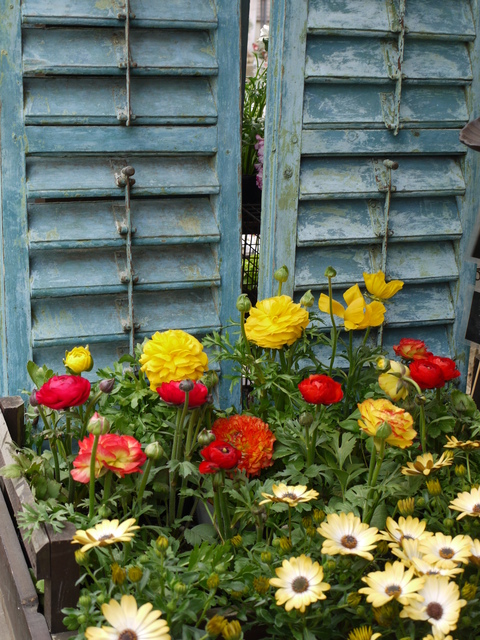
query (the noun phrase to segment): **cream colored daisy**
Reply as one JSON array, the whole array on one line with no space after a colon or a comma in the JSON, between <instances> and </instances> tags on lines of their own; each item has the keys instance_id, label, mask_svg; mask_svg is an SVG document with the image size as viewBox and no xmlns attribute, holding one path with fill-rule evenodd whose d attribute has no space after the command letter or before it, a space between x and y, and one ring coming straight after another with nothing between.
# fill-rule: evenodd
<instances>
[{"instance_id":1,"label":"cream colored daisy","mask_svg":"<svg viewBox=\"0 0 480 640\"><path fill-rule=\"evenodd\" d=\"M472 488L470 492L463 492L458 494L456 499L455 499L449 504L450 509L462 512L457 517L457 521L468 515L474 517L480 517L480 488Z\"/></svg>"},{"instance_id":2,"label":"cream colored daisy","mask_svg":"<svg viewBox=\"0 0 480 640\"><path fill-rule=\"evenodd\" d=\"M102 628L90 627L86 629L85 634L86 640L171 640L169 633L169 628L166 621L160 619L161 611L153 610L153 605L148 603L138 608L135 598L130 595L123 595L120 602L112 598L108 604L102 604L102 613L112 627L103 626Z\"/></svg>"},{"instance_id":3,"label":"cream colored daisy","mask_svg":"<svg viewBox=\"0 0 480 640\"><path fill-rule=\"evenodd\" d=\"M381 637L382 634L378 633L372 633L372 627L362 626L351 631L348 636L347 640L375 640Z\"/></svg>"},{"instance_id":4,"label":"cream colored daisy","mask_svg":"<svg viewBox=\"0 0 480 640\"><path fill-rule=\"evenodd\" d=\"M424 640L453 640L453 637L450 635L446 636L443 634L439 634L431 635L433 634L429 634L422 639Z\"/></svg>"},{"instance_id":5,"label":"cream colored daisy","mask_svg":"<svg viewBox=\"0 0 480 640\"><path fill-rule=\"evenodd\" d=\"M451 561L445 561L441 564L444 566L439 566L438 563L432 564L421 558L412 558L411 562L416 574L425 576L430 575L436 575L445 576L453 579L457 574L461 573L465 570L455 562Z\"/></svg>"},{"instance_id":6,"label":"cream colored daisy","mask_svg":"<svg viewBox=\"0 0 480 640\"><path fill-rule=\"evenodd\" d=\"M436 534L424 540L420 541L420 551L424 554L423 558L426 562L434 564L439 564L444 567L446 561L460 562L467 563L470 553L470 540L469 536L459 535L455 537L447 536L438 531Z\"/></svg>"},{"instance_id":7,"label":"cream colored daisy","mask_svg":"<svg viewBox=\"0 0 480 640\"><path fill-rule=\"evenodd\" d=\"M455 582L450 582L447 577L439 576L427 576L425 580L425 584L419 593L425 600L422 602L415 602L406 606L400 613L400 617L404 618L408 617L414 620L427 620L432 626L432 633L435 637L441 634L446 634L455 629L459 618L461 608L467 604L466 600L460 599L460 593L459 588Z\"/></svg>"},{"instance_id":8,"label":"cream colored daisy","mask_svg":"<svg viewBox=\"0 0 480 640\"><path fill-rule=\"evenodd\" d=\"M307 487L303 485L289 486L282 483L281 484L272 486L273 495L266 493L262 493L262 496L266 499L258 503L261 505L270 502L279 502L287 504L291 507L295 507L300 503L307 502L317 498L319 494L314 490L307 490Z\"/></svg>"},{"instance_id":9,"label":"cream colored daisy","mask_svg":"<svg viewBox=\"0 0 480 640\"><path fill-rule=\"evenodd\" d=\"M422 597L418 595L418 591L424 586L425 578L415 578L414 569L410 568L406 571L405 565L400 562L396 561L392 564L386 563L384 571L377 571L369 573L366 577L362 577L362 581L369 585L358 590L358 593L367 595L367 601L377 608L396 598L400 604L407 605L414 601L422 601Z\"/></svg>"},{"instance_id":10,"label":"cream colored daisy","mask_svg":"<svg viewBox=\"0 0 480 640\"><path fill-rule=\"evenodd\" d=\"M439 459L435 462L431 453L422 454L416 458L415 462L407 462L407 466L401 469L402 474L411 476L416 475L421 475L428 476L432 473L444 467L452 465L453 461L451 452L444 452Z\"/></svg>"},{"instance_id":11,"label":"cream colored daisy","mask_svg":"<svg viewBox=\"0 0 480 640\"><path fill-rule=\"evenodd\" d=\"M279 587L275 594L276 602L278 606L284 605L287 612L294 608L299 609L301 613L305 612L306 607L318 600L322 600L326 598L323 592L330 589L330 585L323 582L323 568L318 562L314 562L308 557L303 554L298 557L291 557L289 560L285 559L280 567L275 570L277 577L270 579L270 584L275 587Z\"/></svg>"},{"instance_id":12,"label":"cream colored daisy","mask_svg":"<svg viewBox=\"0 0 480 640\"><path fill-rule=\"evenodd\" d=\"M423 553L420 549L420 539L403 539L398 546L392 546L392 553L398 557L407 567L411 567L413 558L423 558Z\"/></svg>"},{"instance_id":13,"label":"cream colored daisy","mask_svg":"<svg viewBox=\"0 0 480 640\"><path fill-rule=\"evenodd\" d=\"M455 449L460 449L469 451L474 450L480 448L480 440L472 441L468 440L466 441L462 441L458 440L455 436L446 436L447 440L447 444L444 445L444 448Z\"/></svg>"},{"instance_id":14,"label":"cream colored daisy","mask_svg":"<svg viewBox=\"0 0 480 640\"><path fill-rule=\"evenodd\" d=\"M471 544L470 545L470 552L469 561L479 567L480 567L480 540L476 539L470 539Z\"/></svg>"},{"instance_id":15,"label":"cream colored daisy","mask_svg":"<svg viewBox=\"0 0 480 640\"><path fill-rule=\"evenodd\" d=\"M96 526L85 531L81 530L77 530L72 540L72 544L76 543L85 545L79 550L84 553L94 547L101 547L120 542L130 542L134 536L134 531L140 528L139 526L134 526L135 518L131 518L120 524L117 519L111 520L104 520Z\"/></svg>"},{"instance_id":16,"label":"cream colored daisy","mask_svg":"<svg viewBox=\"0 0 480 640\"><path fill-rule=\"evenodd\" d=\"M380 532L382 539L395 543L399 545L404 539L411 540L421 539L432 536L432 533L426 531L426 520L420 520L411 516L405 518L401 516L396 523L391 517L387 517L386 526L386 531Z\"/></svg>"},{"instance_id":17,"label":"cream colored daisy","mask_svg":"<svg viewBox=\"0 0 480 640\"><path fill-rule=\"evenodd\" d=\"M381 539L378 533L378 529L361 522L360 518L351 513L347 514L342 513L338 514L329 514L326 519L317 530L319 534L325 538L321 550L322 554L335 555L340 554L344 555L349 554L358 555L368 560L373 560L373 555L369 552L376 547L376 543Z\"/></svg>"}]
</instances>

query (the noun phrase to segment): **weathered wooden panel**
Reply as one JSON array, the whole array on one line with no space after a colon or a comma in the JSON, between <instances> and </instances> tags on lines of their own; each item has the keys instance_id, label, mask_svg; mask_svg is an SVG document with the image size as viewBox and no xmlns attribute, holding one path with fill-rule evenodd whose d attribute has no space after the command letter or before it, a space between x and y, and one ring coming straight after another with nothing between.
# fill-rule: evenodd
<instances>
[{"instance_id":1,"label":"weathered wooden panel","mask_svg":"<svg viewBox=\"0 0 480 640\"><path fill-rule=\"evenodd\" d=\"M72 77L27 78L24 83L25 107L25 120L27 124L61 124L118 125L118 114L125 109L126 99L125 78L110 77L96 78ZM131 79L131 108L135 118L132 123L137 126L145 124L215 124L218 118L209 79L201 77L159 77L155 78L135 77Z\"/></svg>"},{"instance_id":2,"label":"weathered wooden panel","mask_svg":"<svg viewBox=\"0 0 480 640\"><path fill-rule=\"evenodd\" d=\"M86 157L60 158L31 157L27 159L27 190L30 198L43 198L114 197L123 196L123 190L116 186L115 176L124 166L131 165L136 169L135 184L132 191L133 195L211 194L219 192L218 179L208 158L204 157L116 157L109 158Z\"/></svg>"},{"instance_id":3,"label":"weathered wooden panel","mask_svg":"<svg viewBox=\"0 0 480 640\"><path fill-rule=\"evenodd\" d=\"M382 154L412 154L441 155L458 153L463 155L466 153L465 146L458 140L458 131L447 129L412 129L399 131L398 135L394 136L385 128L381 130L343 129L307 130L303 132L302 141L302 156L332 155L372 155L381 150Z\"/></svg>"},{"instance_id":4,"label":"weathered wooden panel","mask_svg":"<svg viewBox=\"0 0 480 640\"><path fill-rule=\"evenodd\" d=\"M98 126L93 130L88 126L28 126L26 130L29 155L48 154L105 155L119 153L139 153L143 156L153 154L172 155L182 153L188 153L198 155L213 155L217 150L217 130L214 126L182 127L120 127Z\"/></svg>"},{"instance_id":5,"label":"weathered wooden panel","mask_svg":"<svg viewBox=\"0 0 480 640\"><path fill-rule=\"evenodd\" d=\"M305 76L308 81L377 82L390 82L397 67L398 55L396 40L382 40L367 38L324 37L310 36L307 41ZM406 77L406 82L415 81L433 84L463 84L472 78L470 62L466 45L461 42L457 43L426 40L412 40L406 43L402 71Z\"/></svg>"},{"instance_id":6,"label":"weathered wooden panel","mask_svg":"<svg viewBox=\"0 0 480 640\"><path fill-rule=\"evenodd\" d=\"M333 0L310 0L308 26L309 32L331 34L333 29L338 34L348 34L357 35L364 34L386 35L399 29L398 15L393 3L383 0ZM405 26L409 37L431 37L437 39L446 38L451 39L474 40L475 34L469 0L458 0L454 2L433 0L406 2Z\"/></svg>"},{"instance_id":7,"label":"weathered wooden panel","mask_svg":"<svg viewBox=\"0 0 480 640\"><path fill-rule=\"evenodd\" d=\"M382 200L336 200L334 201L304 201L300 202L297 232L297 246L320 246L341 244L382 243L384 208ZM389 218L389 244L401 241L455 240L461 237L462 231L455 198L403 198L393 197L391 204Z\"/></svg>"},{"instance_id":8,"label":"weathered wooden panel","mask_svg":"<svg viewBox=\"0 0 480 640\"><path fill-rule=\"evenodd\" d=\"M99 2L95 0L24 0L22 4L22 18L25 23L42 24L74 24L98 26L111 25L123 25L122 19L118 15L125 12L125 4L119 0L103 0ZM211 0L176 0L172 4L171 0L130 0L131 20L133 24L145 27L169 27L214 29L217 25L217 15Z\"/></svg>"},{"instance_id":9,"label":"weathered wooden panel","mask_svg":"<svg viewBox=\"0 0 480 640\"><path fill-rule=\"evenodd\" d=\"M384 111L393 100L393 95L385 85L366 84L362 85L342 84L327 84L315 83L306 85L305 89L303 122L306 129L338 126L354 128L359 126L384 128ZM459 86L422 86L406 84L403 88L400 109L400 119L404 127L419 127L426 126L430 128L457 127L463 126L468 119L464 88Z\"/></svg>"},{"instance_id":10,"label":"weathered wooden panel","mask_svg":"<svg viewBox=\"0 0 480 640\"><path fill-rule=\"evenodd\" d=\"M23 40L23 66L25 75L52 74L62 74L125 75L126 58L125 53L125 35L123 30L51 28L53 29L25 29ZM132 70L132 74L167 75L175 74L188 75L213 75L217 73L218 67L208 32L200 31L159 30L131 29L130 36L131 59L137 65Z\"/></svg>"},{"instance_id":11,"label":"weathered wooden panel","mask_svg":"<svg viewBox=\"0 0 480 640\"><path fill-rule=\"evenodd\" d=\"M80 295L99 293L120 293L127 290L127 284L121 282L127 273L125 250L101 249L92 250L89 248L82 250L32 252L30 263L30 274L32 297ZM220 285L220 280L215 259L209 246L192 245L187 252L184 247L169 246L165 247L143 247L133 250L134 273L136 278L135 291L192 288Z\"/></svg>"},{"instance_id":12,"label":"weathered wooden panel","mask_svg":"<svg viewBox=\"0 0 480 640\"><path fill-rule=\"evenodd\" d=\"M348 246L331 246L326 251L308 247L297 251L295 275L295 289L308 289L316 286L320 282L325 281L324 272L328 266L333 265L337 272L335 286L351 286L361 280L363 272L377 272L381 267L381 247L360 245L356 247ZM411 283L452 281L458 278L458 272L453 245L448 242L424 243L420 249L415 243L401 243L389 245L387 267L388 278Z\"/></svg>"},{"instance_id":13,"label":"weathered wooden panel","mask_svg":"<svg viewBox=\"0 0 480 640\"><path fill-rule=\"evenodd\" d=\"M29 204L29 234L30 246L32 250L79 248L84 247L125 246L125 239L118 233L125 219L125 207L123 201L113 200L94 201ZM220 235L209 198L187 198L144 200L132 199L131 204L132 224L136 230L132 238L133 246L220 242Z\"/></svg>"},{"instance_id":14,"label":"weathered wooden panel","mask_svg":"<svg viewBox=\"0 0 480 640\"><path fill-rule=\"evenodd\" d=\"M378 184L375 178L374 161L361 158L337 158L319 157L302 159L300 178L300 199L324 199L342 197L365 197L376 198L383 197L378 190ZM433 157L424 158L398 157L399 168L394 174L392 180L398 194L413 196L422 195L461 195L466 188L460 166L455 160L444 157L439 158Z\"/></svg>"},{"instance_id":15,"label":"weathered wooden panel","mask_svg":"<svg viewBox=\"0 0 480 640\"><path fill-rule=\"evenodd\" d=\"M429 326L424 323L420 323L410 327L406 326L399 328L394 328L388 329L384 332L383 341L384 346L393 354L393 345L397 345L402 337L407 338L423 339L431 352L444 355L448 357L452 357L458 358L458 350L453 341L453 332L449 322L442 325L433 325Z\"/></svg>"},{"instance_id":16,"label":"weathered wooden panel","mask_svg":"<svg viewBox=\"0 0 480 640\"><path fill-rule=\"evenodd\" d=\"M32 314L33 324L32 335L34 348L60 345L65 346L77 344L118 343L125 335L122 324L128 320L128 305L126 295L102 295L97 296L73 296L69 298L45 298L32 300ZM140 326L136 336L139 341L155 332L177 328L196 334L219 328L220 324L218 316L210 289L149 292L138 293L135 297L135 317Z\"/></svg>"}]
</instances>

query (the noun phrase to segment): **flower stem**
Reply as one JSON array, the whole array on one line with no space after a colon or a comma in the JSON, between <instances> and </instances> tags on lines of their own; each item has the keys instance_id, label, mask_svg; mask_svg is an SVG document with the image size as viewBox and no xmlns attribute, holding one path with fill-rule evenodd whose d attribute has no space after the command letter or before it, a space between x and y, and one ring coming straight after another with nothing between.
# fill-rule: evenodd
<instances>
[{"instance_id":1,"label":"flower stem","mask_svg":"<svg viewBox=\"0 0 480 640\"><path fill-rule=\"evenodd\" d=\"M241 314L240 325L242 338L244 343L246 352L249 356L251 355L251 351L249 342L246 335L245 326L245 312L242 311Z\"/></svg>"},{"instance_id":2,"label":"flower stem","mask_svg":"<svg viewBox=\"0 0 480 640\"><path fill-rule=\"evenodd\" d=\"M472 483L471 479L470 464L469 460L470 458L470 452L468 451L466 451L466 458L467 476L468 480L470 484Z\"/></svg>"},{"instance_id":3,"label":"flower stem","mask_svg":"<svg viewBox=\"0 0 480 640\"><path fill-rule=\"evenodd\" d=\"M420 434L422 453L427 453L426 434L426 427L425 412L423 404L419 408L419 424Z\"/></svg>"},{"instance_id":4,"label":"flower stem","mask_svg":"<svg viewBox=\"0 0 480 640\"><path fill-rule=\"evenodd\" d=\"M109 470L106 475L105 478L103 496L103 504L106 504L108 500L110 495L111 487L112 482L113 472Z\"/></svg>"},{"instance_id":5,"label":"flower stem","mask_svg":"<svg viewBox=\"0 0 480 640\"><path fill-rule=\"evenodd\" d=\"M329 373L331 377L333 369L337 346L338 336L336 325L334 318L333 309L332 277L328 275L329 308L329 312L332 325L332 351L330 360Z\"/></svg>"},{"instance_id":6,"label":"flower stem","mask_svg":"<svg viewBox=\"0 0 480 640\"><path fill-rule=\"evenodd\" d=\"M145 468L140 486L137 495L136 503L136 507L139 508L141 504L144 492L149 476L153 462L152 458L149 458L147 462L146 468Z\"/></svg>"},{"instance_id":7,"label":"flower stem","mask_svg":"<svg viewBox=\"0 0 480 640\"><path fill-rule=\"evenodd\" d=\"M99 438L99 434L94 436L94 441L92 447L90 463L89 500L89 518L92 519L94 515L95 497L95 469L96 455L98 444Z\"/></svg>"}]
</instances>

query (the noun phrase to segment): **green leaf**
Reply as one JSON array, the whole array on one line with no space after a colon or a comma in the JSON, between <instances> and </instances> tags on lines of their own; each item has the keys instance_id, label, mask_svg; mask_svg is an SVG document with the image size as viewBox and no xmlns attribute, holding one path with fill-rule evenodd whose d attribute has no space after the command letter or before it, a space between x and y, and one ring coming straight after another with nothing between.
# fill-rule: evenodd
<instances>
[{"instance_id":1,"label":"green leaf","mask_svg":"<svg viewBox=\"0 0 480 640\"><path fill-rule=\"evenodd\" d=\"M211 543L217 542L217 537L215 529L213 525L207 524L201 524L197 525L190 529L185 529L184 534L185 539L190 545L194 546L198 546L204 541Z\"/></svg>"},{"instance_id":2,"label":"green leaf","mask_svg":"<svg viewBox=\"0 0 480 640\"><path fill-rule=\"evenodd\" d=\"M54 375L54 372L45 365L41 368L32 361L27 362L27 371L31 378L37 388L39 388L48 380Z\"/></svg>"},{"instance_id":3,"label":"green leaf","mask_svg":"<svg viewBox=\"0 0 480 640\"><path fill-rule=\"evenodd\" d=\"M0 468L0 475L6 478L10 478L12 479L22 477L22 470L20 466L16 464L10 464Z\"/></svg>"},{"instance_id":4,"label":"green leaf","mask_svg":"<svg viewBox=\"0 0 480 640\"><path fill-rule=\"evenodd\" d=\"M344 433L342 437L342 443L337 453L337 456L340 468L344 468L343 467L345 460L349 457L352 452L354 448L356 443L356 439L354 435L348 433Z\"/></svg>"}]
</instances>

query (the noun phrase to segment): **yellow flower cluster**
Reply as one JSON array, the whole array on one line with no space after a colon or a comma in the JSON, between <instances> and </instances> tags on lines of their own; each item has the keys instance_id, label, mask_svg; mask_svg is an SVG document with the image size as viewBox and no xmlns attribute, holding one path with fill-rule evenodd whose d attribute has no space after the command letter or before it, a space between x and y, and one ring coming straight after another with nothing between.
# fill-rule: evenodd
<instances>
[{"instance_id":1,"label":"yellow flower cluster","mask_svg":"<svg viewBox=\"0 0 480 640\"><path fill-rule=\"evenodd\" d=\"M289 296L282 295L269 298L259 302L251 309L250 314L245 323L245 332L248 340L260 347L268 349L279 349L286 345L291 345L300 337L308 325L309 321L309 313L298 304L294 303Z\"/></svg>"}]
</instances>

